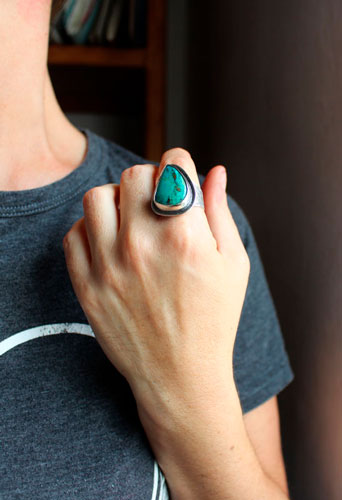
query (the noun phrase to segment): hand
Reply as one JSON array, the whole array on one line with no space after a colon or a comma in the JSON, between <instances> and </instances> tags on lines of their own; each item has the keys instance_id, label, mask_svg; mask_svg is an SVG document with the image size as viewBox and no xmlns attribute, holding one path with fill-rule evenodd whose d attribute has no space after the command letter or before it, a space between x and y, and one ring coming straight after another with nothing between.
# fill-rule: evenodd
<instances>
[{"instance_id":1,"label":"hand","mask_svg":"<svg viewBox=\"0 0 342 500\"><path fill-rule=\"evenodd\" d=\"M232 380L232 366L233 348L249 275L249 260L228 207L225 189L225 170L218 165L210 171L202 185L206 210L196 207L179 216L163 217L155 215L149 206L158 172L167 163L181 165L195 183L199 184L196 168L188 152L177 147L163 154L159 168L148 164L134 166L123 171L119 185L111 184L93 188L84 195L84 217L77 221L64 238L63 243L67 266L74 290L99 343L109 359L121 374L129 381L139 407L153 415L169 411L170 404L174 407L212 392L215 387Z\"/></svg>"}]
</instances>

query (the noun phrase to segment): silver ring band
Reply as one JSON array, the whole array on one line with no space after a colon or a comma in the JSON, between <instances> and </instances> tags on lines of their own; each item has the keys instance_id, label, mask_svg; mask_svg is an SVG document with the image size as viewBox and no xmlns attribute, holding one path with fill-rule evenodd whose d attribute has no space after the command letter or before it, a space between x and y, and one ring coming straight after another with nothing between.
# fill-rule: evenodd
<instances>
[{"instance_id":1,"label":"silver ring band","mask_svg":"<svg viewBox=\"0 0 342 500\"><path fill-rule=\"evenodd\" d=\"M195 198L194 202L192 206L196 206L200 207L204 209L204 203L203 194L202 190L200 186L194 184L195 194Z\"/></svg>"},{"instance_id":2,"label":"silver ring band","mask_svg":"<svg viewBox=\"0 0 342 500\"><path fill-rule=\"evenodd\" d=\"M200 186L193 183L188 174L179 165L170 164L165 166L156 185L151 202L151 208L157 215L166 216L173 216L183 214L191 208L196 207L204 208L203 192ZM163 176L164 170L168 167L177 171L178 175L173 174L174 179L178 178L178 182L184 183L183 191L185 191L185 195L183 199L176 203L171 202L171 194L166 203L161 201L158 197L157 193L159 184ZM180 191L178 187L175 188Z\"/></svg>"}]
</instances>

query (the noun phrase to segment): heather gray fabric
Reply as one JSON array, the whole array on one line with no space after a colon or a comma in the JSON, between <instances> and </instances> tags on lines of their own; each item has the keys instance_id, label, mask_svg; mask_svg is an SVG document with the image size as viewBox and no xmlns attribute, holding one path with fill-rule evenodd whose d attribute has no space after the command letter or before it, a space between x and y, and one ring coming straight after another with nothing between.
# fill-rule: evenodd
<instances>
[{"instance_id":1,"label":"heather gray fabric","mask_svg":"<svg viewBox=\"0 0 342 500\"><path fill-rule=\"evenodd\" d=\"M61 180L36 189L13 192L0 192L0 383L1 401L0 424L0 497L5 500L54 500L110 500L145 500L166 499L168 495L163 476L157 466L137 416L135 402L127 384L105 357L97 343L73 291L66 268L62 243L63 236L83 214L82 199L85 192L94 186L119 181L122 170L144 160L87 129L80 129L88 136L88 152L82 165ZM242 212L233 200L228 201L251 259L251 275L236 342L234 357L234 372L243 409L246 413L282 390L293 379L279 327L251 230Z\"/></svg>"}]
</instances>

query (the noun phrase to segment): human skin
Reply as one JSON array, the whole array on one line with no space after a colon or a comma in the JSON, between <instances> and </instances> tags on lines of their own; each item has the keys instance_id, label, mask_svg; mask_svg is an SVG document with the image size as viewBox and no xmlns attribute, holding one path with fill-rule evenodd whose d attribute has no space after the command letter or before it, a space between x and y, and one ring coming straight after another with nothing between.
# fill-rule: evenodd
<instances>
[{"instance_id":1,"label":"human skin","mask_svg":"<svg viewBox=\"0 0 342 500\"><path fill-rule=\"evenodd\" d=\"M81 163L86 153L87 143L85 136L71 123L62 111L56 99L51 83L47 67L47 57L50 11L50 0L1 0L0 33L0 190L12 190L29 189L48 184L65 176Z\"/></svg>"},{"instance_id":2,"label":"human skin","mask_svg":"<svg viewBox=\"0 0 342 500\"><path fill-rule=\"evenodd\" d=\"M199 184L195 166L188 151L176 148L164 153L159 168L152 165L136 165L122 172L120 185L111 184L93 188L83 198L84 217L77 221L64 238L63 243L68 270L75 292L100 345L111 362L128 381L136 400L139 416L158 462L167 479L172 499L232 499L286 499L286 495L262 470L247 434L233 376L233 348L249 276L249 260L228 206L225 189L225 169L217 165L207 176L204 187L205 210L196 207L182 215L163 218L152 213L150 203L157 176L166 164L177 164L184 168L195 183Z\"/></svg>"},{"instance_id":3,"label":"human skin","mask_svg":"<svg viewBox=\"0 0 342 500\"><path fill-rule=\"evenodd\" d=\"M72 125L61 110L55 97L46 66L50 10L50 1L26 0L24 4L16 0L2 0L0 22L0 111L0 190L11 190L30 189L48 184L65 176L81 163L86 153L86 137ZM156 439L153 444L157 458L166 474L175 496L180 492L181 498L221 498L213 494L205 496L205 492L221 484L223 478L227 479L227 488L235 480L253 485L254 470L260 475L261 484L274 485L276 494L271 497L277 499L278 489L286 489L286 480L281 453L276 397L242 417L235 388L230 396L224 399L220 411L214 412L218 420L211 420L207 413L210 402L213 409L225 391L225 384L218 393L202 394L202 405L197 408L206 432L201 432L200 424L196 415L186 413L188 427L181 429L172 423L176 413L170 406L170 417L168 421L174 434L170 434L160 425L154 425L148 416L148 410L153 410L154 405L140 404L140 414L150 439ZM223 457L228 443L235 439L241 452L239 466L233 470L229 462L222 462L223 476L215 464L219 443L215 443L214 437L220 431ZM215 167L209 172L203 187L206 204L206 215L210 220L211 231L215 225L214 218L209 216L211 208L216 206L210 199L218 200L219 168ZM199 483L204 489L200 493L196 484L194 466L201 477L208 474L208 484ZM145 221L154 221L154 214L147 212ZM133 196L141 190L133 182L132 189ZM175 386L179 398L178 390L186 393L186 386ZM101 198L109 187L101 187ZM177 217L177 230L183 225ZM150 167L146 167L146 175L150 175ZM253 491L248 498L256 498ZM169 444L171 448L165 449L165 443ZM85 199L94 197L92 192ZM201 212L197 207L192 213ZM138 398L141 391L135 390ZM213 475L212 470L217 471L217 476ZM158 218L159 224L165 223ZM184 490L188 496L182 496ZM227 495L222 498L234 498ZM258 498L269 498L265 495ZM111 217L109 209L107 217ZM231 374L227 380L231 381Z\"/></svg>"}]
</instances>

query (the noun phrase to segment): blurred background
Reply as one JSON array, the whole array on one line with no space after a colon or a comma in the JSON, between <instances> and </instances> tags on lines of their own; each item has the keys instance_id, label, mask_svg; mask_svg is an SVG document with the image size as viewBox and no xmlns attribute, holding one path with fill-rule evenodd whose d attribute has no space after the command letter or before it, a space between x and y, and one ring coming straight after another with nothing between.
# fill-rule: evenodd
<instances>
[{"instance_id":1,"label":"blurred background","mask_svg":"<svg viewBox=\"0 0 342 500\"><path fill-rule=\"evenodd\" d=\"M164 148L182 146L190 151L201 174L220 162L228 168L228 190L244 210L254 230L296 378L294 382L279 396L285 458L292 500L340 500L342 496L342 299L341 261L342 169L342 4L340 0L261 0L255 1L203 0L109 0L106 14L111 21L106 33L97 34L94 24L81 32L77 15L67 27L61 14L53 29L49 57L49 68L58 98L71 121L119 143L148 159L158 160ZM116 12L111 11L110 2L116 5Z\"/></svg>"}]
</instances>

